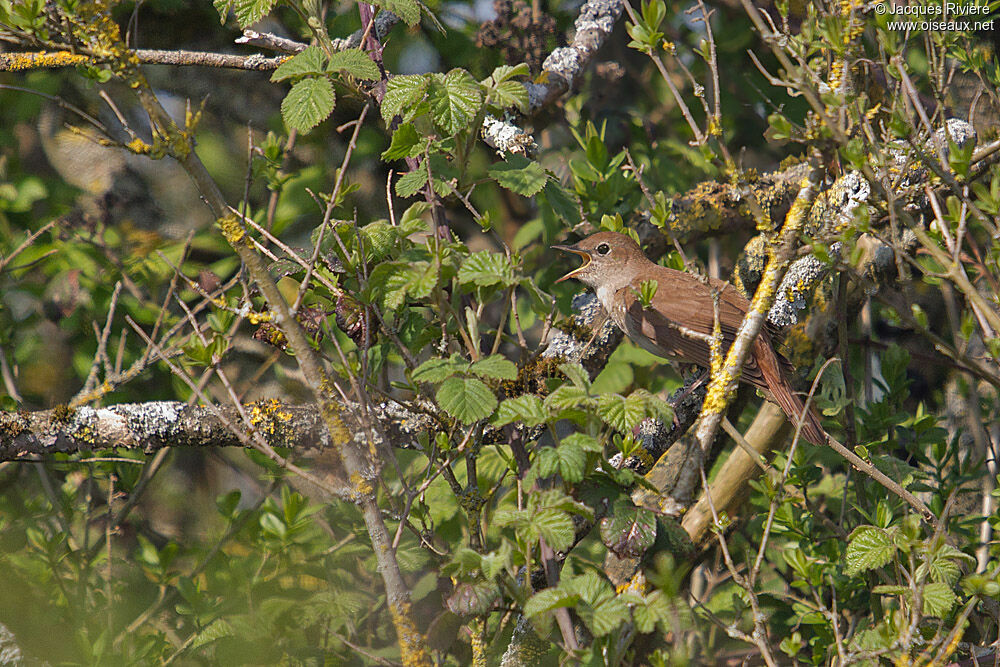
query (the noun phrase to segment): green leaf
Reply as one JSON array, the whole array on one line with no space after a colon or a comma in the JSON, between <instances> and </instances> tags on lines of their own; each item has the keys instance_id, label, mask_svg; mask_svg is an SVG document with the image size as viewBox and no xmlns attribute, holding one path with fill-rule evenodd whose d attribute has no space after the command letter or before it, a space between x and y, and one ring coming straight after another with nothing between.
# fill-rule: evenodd
<instances>
[{"instance_id":1,"label":"green leaf","mask_svg":"<svg viewBox=\"0 0 1000 667\"><path fill-rule=\"evenodd\" d=\"M419 165L415 170L407 173L400 177L395 186L397 196L403 198L407 198L412 196L419 192L427 182L428 175L425 167Z\"/></svg>"},{"instance_id":2,"label":"green leaf","mask_svg":"<svg viewBox=\"0 0 1000 667\"><path fill-rule=\"evenodd\" d=\"M394 160L409 157L415 157L422 152L422 143L419 135L410 123L403 123L393 133L390 147L382 153L381 158L384 161Z\"/></svg>"},{"instance_id":3,"label":"green leaf","mask_svg":"<svg viewBox=\"0 0 1000 667\"><path fill-rule=\"evenodd\" d=\"M957 600L957 596L949 584L942 582L933 582L925 585L922 592L923 610L924 615L942 618L946 616L953 608Z\"/></svg>"},{"instance_id":4,"label":"green leaf","mask_svg":"<svg viewBox=\"0 0 1000 667\"><path fill-rule=\"evenodd\" d=\"M586 390L590 388L590 381L586 370L578 363L564 363L559 366L559 370L576 386Z\"/></svg>"},{"instance_id":5,"label":"green leaf","mask_svg":"<svg viewBox=\"0 0 1000 667\"><path fill-rule=\"evenodd\" d=\"M548 588L538 592L529 599L525 604L523 609L525 616L530 617L559 608L574 606L578 601L578 596L574 593L557 588Z\"/></svg>"},{"instance_id":6,"label":"green leaf","mask_svg":"<svg viewBox=\"0 0 1000 667\"><path fill-rule=\"evenodd\" d=\"M655 515L643 508L635 506L629 501L616 503L610 516L603 518L600 522L600 533L602 541L608 549L621 558L630 557L640 557L654 544L657 528Z\"/></svg>"},{"instance_id":7,"label":"green leaf","mask_svg":"<svg viewBox=\"0 0 1000 667\"><path fill-rule=\"evenodd\" d=\"M641 396L632 395L625 397L614 394L605 394L598 397L597 415L606 423L613 428L622 433L628 432L642 420L645 414L645 408L644 401Z\"/></svg>"},{"instance_id":8,"label":"green leaf","mask_svg":"<svg viewBox=\"0 0 1000 667\"><path fill-rule=\"evenodd\" d=\"M415 203L406 210L398 221L399 238L405 238L417 233L424 232L427 228L427 224L422 216L431 208L430 204L425 201Z\"/></svg>"},{"instance_id":9,"label":"green leaf","mask_svg":"<svg viewBox=\"0 0 1000 667\"><path fill-rule=\"evenodd\" d=\"M514 363L505 358L499 354L495 354L475 362L470 367L471 372L481 377L488 378L506 380L514 380L517 376L517 369Z\"/></svg>"},{"instance_id":10,"label":"green leaf","mask_svg":"<svg viewBox=\"0 0 1000 667\"><path fill-rule=\"evenodd\" d=\"M232 6L240 28L246 28L260 20L271 11L277 3L277 0L234 0Z\"/></svg>"},{"instance_id":11,"label":"green leaf","mask_svg":"<svg viewBox=\"0 0 1000 667\"><path fill-rule=\"evenodd\" d=\"M548 180L545 185L543 191L542 196L557 217L567 222L571 226L581 222L581 217L579 207L579 203L575 196L555 180Z\"/></svg>"},{"instance_id":12,"label":"green leaf","mask_svg":"<svg viewBox=\"0 0 1000 667\"><path fill-rule=\"evenodd\" d=\"M352 76L359 79L376 80L381 79L381 74L376 64L366 52L357 48L341 50L333 53L327 65L327 71L343 71Z\"/></svg>"},{"instance_id":13,"label":"green leaf","mask_svg":"<svg viewBox=\"0 0 1000 667\"><path fill-rule=\"evenodd\" d=\"M310 77L295 83L281 104L281 109L283 120L288 127L303 132L307 132L328 117L335 107L335 93L331 82L325 77Z\"/></svg>"},{"instance_id":14,"label":"green leaf","mask_svg":"<svg viewBox=\"0 0 1000 667\"><path fill-rule=\"evenodd\" d=\"M383 220L376 220L362 227L358 232L365 252L366 260L370 262L382 260L388 256L394 247L398 238L398 230L387 221Z\"/></svg>"},{"instance_id":15,"label":"green leaf","mask_svg":"<svg viewBox=\"0 0 1000 667\"><path fill-rule=\"evenodd\" d=\"M595 438L584 433L573 433L562 438L560 442L560 446L564 446L569 445L580 449L586 452L601 453L603 450L601 443Z\"/></svg>"},{"instance_id":16,"label":"green leaf","mask_svg":"<svg viewBox=\"0 0 1000 667\"><path fill-rule=\"evenodd\" d=\"M515 155L510 157L504 162L500 162L491 166L488 173L493 178L503 187L523 196L532 197L545 187L548 178L543 168L537 163L523 156Z\"/></svg>"},{"instance_id":17,"label":"green leaf","mask_svg":"<svg viewBox=\"0 0 1000 667\"><path fill-rule=\"evenodd\" d=\"M378 5L391 12L404 21L407 25L411 27L417 24L420 19L420 8L418 3L414 0L379 0Z\"/></svg>"},{"instance_id":18,"label":"green leaf","mask_svg":"<svg viewBox=\"0 0 1000 667\"><path fill-rule=\"evenodd\" d=\"M427 94L431 109L431 113L435 123L442 133L448 136L454 135L464 129L469 129L479 110L482 103L482 92L478 83L467 71L456 68L443 75L438 73L431 75L427 90Z\"/></svg>"},{"instance_id":19,"label":"green leaf","mask_svg":"<svg viewBox=\"0 0 1000 667\"><path fill-rule=\"evenodd\" d=\"M225 638L236 636L236 631L225 619L219 618L211 623L203 630L199 632L189 644L189 648L196 649L204 646L214 641Z\"/></svg>"},{"instance_id":20,"label":"green leaf","mask_svg":"<svg viewBox=\"0 0 1000 667\"><path fill-rule=\"evenodd\" d=\"M603 636L617 628L627 617L627 608L623 600L615 594L609 583L594 572L588 572L568 581L566 588L577 592L583 603L576 606L576 611L595 636Z\"/></svg>"},{"instance_id":21,"label":"green leaf","mask_svg":"<svg viewBox=\"0 0 1000 667\"><path fill-rule=\"evenodd\" d=\"M571 385L563 385L552 392L543 400L546 407L551 409L560 410L579 407L583 404L589 402L589 398L585 389Z\"/></svg>"},{"instance_id":22,"label":"green leaf","mask_svg":"<svg viewBox=\"0 0 1000 667\"><path fill-rule=\"evenodd\" d=\"M492 102L502 108L514 107L523 113L527 111L529 104L529 98L527 89L521 82L513 81L506 81L496 84L492 89Z\"/></svg>"},{"instance_id":23,"label":"green leaf","mask_svg":"<svg viewBox=\"0 0 1000 667\"><path fill-rule=\"evenodd\" d=\"M492 423L497 427L516 422L520 422L529 427L537 426L545 422L548 417L548 413L544 408L541 398L534 394L526 394L517 397L505 399L500 405Z\"/></svg>"},{"instance_id":24,"label":"green leaf","mask_svg":"<svg viewBox=\"0 0 1000 667\"><path fill-rule=\"evenodd\" d=\"M653 631L657 623L667 623L671 616L671 608L664 594L660 590L656 590L643 599L641 603L637 604L633 610L633 617L637 632L642 633L649 633Z\"/></svg>"},{"instance_id":25,"label":"green leaf","mask_svg":"<svg viewBox=\"0 0 1000 667\"><path fill-rule=\"evenodd\" d=\"M446 607L453 613L460 616L481 615L489 613L500 596L500 592L496 584L490 582L479 581L475 582L463 582L458 584L453 592L445 601Z\"/></svg>"},{"instance_id":26,"label":"green leaf","mask_svg":"<svg viewBox=\"0 0 1000 667\"><path fill-rule=\"evenodd\" d=\"M496 83L501 83L519 76L530 76L530 69L526 63L520 63L514 66L506 65L501 65L495 68L490 77L491 80Z\"/></svg>"},{"instance_id":27,"label":"green leaf","mask_svg":"<svg viewBox=\"0 0 1000 667\"><path fill-rule=\"evenodd\" d=\"M317 46L309 46L304 50L281 63L271 76L271 82L279 82L294 77L323 75L325 70L325 57L321 49Z\"/></svg>"},{"instance_id":28,"label":"green leaf","mask_svg":"<svg viewBox=\"0 0 1000 667\"><path fill-rule=\"evenodd\" d=\"M548 477L559 473L566 482L575 483L581 481L585 475L586 453L578 447L571 444L561 443L558 447L544 447L539 450L537 456L537 470L540 477Z\"/></svg>"},{"instance_id":29,"label":"green leaf","mask_svg":"<svg viewBox=\"0 0 1000 667\"><path fill-rule=\"evenodd\" d=\"M423 299L429 296L437 283L438 277L438 268L436 264L425 261L410 263L408 270L409 281L407 291L414 299Z\"/></svg>"},{"instance_id":30,"label":"green leaf","mask_svg":"<svg viewBox=\"0 0 1000 667\"><path fill-rule=\"evenodd\" d=\"M465 424L470 424L478 420L489 417L497 407L497 399L487 386L480 380L473 378L450 377L442 383L436 394L436 399L440 407L449 414Z\"/></svg>"},{"instance_id":31,"label":"green leaf","mask_svg":"<svg viewBox=\"0 0 1000 667\"><path fill-rule=\"evenodd\" d=\"M427 360L414 370L411 376L414 382L419 382L438 383L460 372L467 370L470 364L457 354L453 354L450 358L446 359L440 358L432 358Z\"/></svg>"},{"instance_id":32,"label":"green leaf","mask_svg":"<svg viewBox=\"0 0 1000 667\"><path fill-rule=\"evenodd\" d=\"M387 83L386 93L382 102L382 112L383 118L387 124L391 122L396 115L402 116L404 120L409 120L403 110L411 109L417 106L424 98L428 83L428 79L422 75L403 75L392 77Z\"/></svg>"},{"instance_id":33,"label":"green leaf","mask_svg":"<svg viewBox=\"0 0 1000 667\"><path fill-rule=\"evenodd\" d=\"M542 508L533 514L531 518L531 526L540 538L544 539L550 547L557 551L567 550L572 544L574 539L574 526L569 514L560 509L552 508Z\"/></svg>"},{"instance_id":34,"label":"green leaf","mask_svg":"<svg viewBox=\"0 0 1000 667\"><path fill-rule=\"evenodd\" d=\"M896 552L896 548L890 535L886 530L872 526L860 526L851 534L845 555L846 566L845 573L851 576L872 569L884 566L891 561Z\"/></svg>"},{"instance_id":35,"label":"green leaf","mask_svg":"<svg viewBox=\"0 0 1000 667\"><path fill-rule=\"evenodd\" d=\"M227 19L228 13L233 7L233 0L213 0L213 5L220 17L220 24L224 25ZM0 7L4 6L1 3Z\"/></svg>"},{"instance_id":36,"label":"green leaf","mask_svg":"<svg viewBox=\"0 0 1000 667\"><path fill-rule=\"evenodd\" d=\"M502 254L488 251L481 251L472 254L464 261L458 275L459 283L464 286L472 284L483 287L499 284L505 287L515 284L514 270L509 258Z\"/></svg>"},{"instance_id":37,"label":"green leaf","mask_svg":"<svg viewBox=\"0 0 1000 667\"><path fill-rule=\"evenodd\" d=\"M375 267L369 277L367 295L368 299L377 305L383 310L397 310L403 303L406 298L408 285L410 279L407 274L408 264L401 262L384 262Z\"/></svg>"}]
</instances>

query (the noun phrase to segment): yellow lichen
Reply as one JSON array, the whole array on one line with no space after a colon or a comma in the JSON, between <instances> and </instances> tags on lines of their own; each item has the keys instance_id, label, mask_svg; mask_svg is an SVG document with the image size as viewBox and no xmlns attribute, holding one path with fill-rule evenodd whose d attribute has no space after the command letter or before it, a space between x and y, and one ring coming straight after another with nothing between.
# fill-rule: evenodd
<instances>
[{"instance_id":1,"label":"yellow lichen","mask_svg":"<svg viewBox=\"0 0 1000 667\"><path fill-rule=\"evenodd\" d=\"M128 150L136 154L145 155L151 154L152 146L147 143L140 138L136 137L125 145Z\"/></svg>"},{"instance_id":2,"label":"yellow lichen","mask_svg":"<svg viewBox=\"0 0 1000 667\"><path fill-rule=\"evenodd\" d=\"M412 610L409 602L396 602L389 605L390 612L395 626L400 647L402 664L407 667L428 667L432 664L429 656L426 651L424 637L420 634L412 620Z\"/></svg>"},{"instance_id":3,"label":"yellow lichen","mask_svg":"<svg viewBox=\"0 0 1000 667\"><path fill-rule=\"evenodd\" d=\"M225 216L220 218L216 222L220 229L224 237L229 244L234 246L244 241L246 236L246 230L239 217L235 212L231 212Z\"/></svg>"},{"instance_id":4,"label":"yellow lichen","mask_svg":"<svg viewBox=\"0 0 1000 667\"><path fill-rule=\"evenodd\" d=\"M486 656L485 622L481 619L477 619L473 624L471 640L471 645L473 657L472 663L473 667L486 667L487 663Z\"/></svg>"},{"instance_id":5,"label":"yellow lichen","mask_svg":"<svg viewBox=\"0 0 1000 667\"><path fill-rule=\"evenodd\" d=\"M0 55L0 71L21 71L42 68L51 68L91 64L91 59L87 56L72 53L68 51L51 52L7 53Z\"/></svg>"},{"instance_id":6,"label":"yellow lichen","mask_svg":"<svg viewBox=\"0 0 1000 667\"><path fill-rule=\"evenodd\" d=\"M246 315L246 319L253 325L258 325L262 323L274 322L273 312L267 311L261 313L251 312Z\"/></svg>"},{"instance_id":7,"label":"yellow lichen","mask_svg":"<svg viewBox=\"0 0 1000 667\"><path fill-rule=\"evenodd\" d=\"M350 479L353 489L353 495L358 498L370 495L375 491L370 481L366 479L358 472L355 472L350 475Z\"/></svg>"}]
</instances>

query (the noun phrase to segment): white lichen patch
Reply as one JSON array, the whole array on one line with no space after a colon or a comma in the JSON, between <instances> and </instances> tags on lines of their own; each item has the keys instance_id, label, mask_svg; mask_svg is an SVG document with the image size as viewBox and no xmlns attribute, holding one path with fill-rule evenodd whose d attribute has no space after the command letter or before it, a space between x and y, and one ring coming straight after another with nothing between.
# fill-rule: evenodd
<instances>
[{"instance_id":1,"label":"white lichen patch","mask_svg":"<svg viewBox=\"0 0 1000 667\"><path fill-rule=\"evenodd\" d=\"M176 435L178 430L178 422L186 405L180 402L172 401L157 401L139 404L126 404L114 406L107 408L126 420L130 431L137 441L147 442L154 439L167 440Z\"/></svg>"}]
</instances>

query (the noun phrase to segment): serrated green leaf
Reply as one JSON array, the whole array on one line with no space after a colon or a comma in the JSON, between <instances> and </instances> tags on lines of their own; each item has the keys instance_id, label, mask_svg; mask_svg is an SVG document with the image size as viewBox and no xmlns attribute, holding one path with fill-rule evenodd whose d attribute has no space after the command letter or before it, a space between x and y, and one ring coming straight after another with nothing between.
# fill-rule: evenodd
<instances>
[{"instance_id":1,"label":"serrated green leaf","mask_svg":"<svg viewBox=\"0 0 1000 667\"><path fill-rule=\"evenodd\" d=\"M402 123L393 133L391 142L389 148L381 154L381 159L385 161L414 157L422 151L422 143L419 135L410 123Z\"/></svg>"},{"instance_id":2,"label":"serrated green leaf","mask_svg":"<svg viewBox=\"0 0 1000 667\"><path fill-rule=\"evenodd\" d=\"M260 20L271 11L277 3L277 0L234 0L232 6L240 28L246 28Z\"/></svg>"},{"instance_id":3,"label":"serrated green leaf","mask_svg":"<svg viewBox=\"0 0 1000 667\"><path fill-rule=\"evenodd\" d=\"M583 388L572 385L563 385L552 392L544 399L544 403L547 408L557 410L561 410L578 407L589 402L589 398L586 392Z\"/></svg>"},{"instance_id":4,"label":"serrated green leaf","mask_svg":"<svg viewBox=\"0 0 1000 667\"><path fill-rule=\"evenodd\" d=\"M602 636L609 633L622 624L627 618L628 611L623 600L616 595L608 582L593 572L588 572L566 582L566 588L577 592L583 604L576 605L576 611L595 636Z\"/></svg>"},{"instance_id":5,"label":"serrated green leaf","mask_svg":"<svg viewBox=\"0 0 1000 667\"><path fill-rule=\"evenodd\" d=\"M591 384L586 370L578 363L564 363L559 366L559 370L576 386L586 390L589 389Z\"/></svg>"},{"instance_id":6,"label":"serrated green leaf","mask_svg":"<svg viewBox=\"0 0 1000 667\"><path fill-rule=\"evenodd\" d=\"M320 47L312 45L304 50L281 63L269 79L273 82L279 82L293 77L313 75L314 76L323 74L325 69L325 57Z\"/></svg>"},{"instance_id":7,"label":"serrated green leaf","mask_svg":"<svg viewBox=\"0 0 1000 667\"><path fill-rule=\"evenodd\" d=\"M492 90L492 102L502 108L516 107L522 114L528 110L529 102L529 98L527 89L523 83L515 81L505 81L495 85Z\"/></svg>"},{"instance_id":8,"label":"serrated green leaf","mask_svg":"<svg viewBox=\"0 0 1000 667\"><path fill-rule=\"evenodd\" d=\"M578 600L578 596L574 593L568 592L559 588L548 588L538 592L529 599L525 604L523 609L525 616L530 617L562 607L570 607L576 604Z\"/></svg>"},{"instance_id":9,"label":"serrated green leaf","mask_svg":"<svg viewBox=\"0 0 1000 667\"><path fill-rule=\"evenodd\" d=\"M957 596L949 584L942 582L932 582L926 584L922 590L923 610L923 615L944 618L953 608L957 600Z\"/></svg>"},{"instance_id":10,"label":"serrated green leaf","mask_svg":"<svg viewBox=\"0 0 1000 667\"><path fill-rule=\"evenodd\" d=\"M407 208L399 220L398 225L400 238L406 238L414 234L427 230L427 223L422 216L431 208L430 204L425 201L415 203Z\"/></svg>"},{"instance_id":11,"label":"serrated green leaf","mask_svg":"<svg viewBox=\"0 0 1000 667\"><path fill-rule=\"evenodd\" d=\"M428 176L426 168L419 166L415 170L407 173L400 177L395 186L397 196L403 198L407 198L416 194L426 185Z\"/></svg>"},{"instance_id":12,"label":"serrated green leaf","mask_svg":"<svg viewBox=\"0 0 1000 667\"><path fill-rule=\"evenodd\" d=\"M573 433L560 439L561 445L571 445L580 449L586 452L590 452L599 453L603 451L603 447L597 439L584 433Z\"/></svg>"},{"instance_id":13,"label":"serrated green leaf","mask_svg":"<svg viewBox=\"0 0 1000 667\"><path fill-rule=\"evenodd\" d=\"M492 423L496 426L501 426L515 422L520 422L529 427L540 425L546 421L548 414L544 408L541 398L534 394L526 394L518 397L505 399L500 405Z\"/></svg>"},{"instance_id":14,"label":"serrated green leaf","mask_svg":"<svg viewBox=\"0 0 1000 667\"><path fill-rule=\"evenodd\" d=\"M658 623L668 622L671 614L671 608L666 598L661 591L656 590L643 599L642 603L636 605L633 610L633 617L636 629L640 633L652 633Z\"/></svg>"},{"instance_id":15,"label":"serrated green leaf","mask_svg":"<svg viewBox=\"0 0 1000 667\"><path fill-rule=\"evenodd\" d=\"M443 382L435 395L439 406L449 414L465 424L470 424L478 420L488 418L497 407L497 399L487 386L480 380L473 378L450 377Z\"/></svg>"},{"instance_id":16,"label":"serrated green leaf","mask_svg":"<svg viewBox=\"0 0 1000 667\"><path fill-rule=\"evenodd\" d=\"M431 110L432 117L437 127L447 136L455 135L461 130L469 128L479 111L482 103L482 92L478 83L467 71L456 68L445 74L432 74L427 89L427 95Z\"/></svg>"},{"instance_id":17,"label":"serrated green leaf","mask_svg":"<svg viewBox=\"0 0 1000 667\"><path fill-rule=\"evenodd\" d=\"M408 292L414 299L423 299L429 296L437 283L439 273L437 264L425 261L410 263L408 271L409 278L408 287Z\"/></svg>"},{"instance_id":18,"label":"serrated green leaf","mask_svg":"<svg viewBox=\"0 0 1000 667\"><path fill-rule=\"evenodd\" d=\"M326 77L309 77L294 84L281 105L282 117L287 127L303 132L307 132L328 117L334 108L336 98L332 84Z\"/></svg>"},{"instance_id":19,"label":"serrated green leaf","mask_svg":"<svg viewBox=\"0 0 1000 667\"><path fill-rule=\"evenodd\" d=\"M470 368L471 372L481 377L504 380L514 380L517 376L517 368L514 363L499 354L495 354L473 363Z\"/></svg>"},{"instance_id":20,"label":"serrated green leaf","mask_svg":"<svg viewBox=\"0 0 1000 667\"><path fill-rule=\"evenodd\" d=\"M628 609L622 600L615 596L606 599L593 608L592 614L584 610L579 614L596 638L605 636L621 626L628 617Z\"/></svg>"},{"instance_id":21,"label":"serrated green leaf","mask_svg":"<svg viewBox=\"0 0 1000 667\"><path fill-rule=\"evenodd\" d=\"M585 475L586 453L578 447L564 442L557 447L542 447L537 454L537 470L540 477L547 477L558 474L567 482L574 483L581 481Z\"/></svg>"},{"instance_id":22,"label":"serrated green leaf","mask_svg":"<svg viewBox=\"0 0 1000 667\"><path fill-rule=\"evenodd\" d=\"M469 363L458 354L454 354L449 358L445 359L441 358L431 358L424 362L413 371L412 376L413 381L418 382L438 383L458 373L468 369Z\"/></svg>"},{"instance_id":23,"label":"serrated green leaf","mask_svg":"<svg viewBox=\"0 0 1000 667\"><path fill-rule=\"evenodd\" d=\"M367 294L369 300L377 305L383 310L396 310L401 306L405 299L410 278L407 274L408 265L401 262L385 262L376 266L369 276Z\"/></svg>"},{"instance_id":24,"label":"serrated green leaf","mask_svg":"<svg viewBox=\"0 0 1000 667\"><path fill-rule=\"evenodd\" d=\"M326 67L327 71L342 71L358 79L377 80L382 77L376 64L366 52L357 48L341 50L333 53Z\"/></svg>"},{"instance_id":25,"label":"serrated green leaf","mask_svg":"<svg viewBox=\"0 0 1000 667\"><path fill-rule=\"evenodd\" d=\"M565 221L571 226L578 224L581 219L578 199L555 180L548 180L545 185L541 196L557 217Z\"/></svg>"},{"instance_id":26,"label":"serrated green leaf","mask_svg":"<svg viewBox=\"0 0 1000 667\"><path fill-rule=\"evenodd\" d=\"M645 406L642 398L632 395L625 397L613 394L605 394L598 397L597 414L603 421L613 428L622 433L630 432L643 418L645 414Z\"/></svg>"},{"instance_id":27,"label":"serrated green leaf","mask_svg":"<svg viewBox=\"0 0 1000 667\"><path fill-rule=\"evenodd\" d=\"M654 543L657 530L656 517L649 511L627 501L616 503L610 516L603 518L600 522L600 530L601 540L608 549L621 558L630 557L641 557Z\"/></svg>"},{"instance_id":28,"label":"serrated green leaf","mask_svg":"<svg viewBox=\"0 0 1000 667\"><path fill-rule=\"evenodd\" d=\"M488 251L481 251L472 254L464 261L458 275L459 283L464 286L472 284L482 287L500 284L505 287L515 284L514 270L509 258L501 254Z\"/></svg>"},{"instance_id":29,"label":"serrated green leaf","mask_svg":"<svg viewBox=\"0 0 1000 667\"><path fill-rule=\"evenodd\" d=\"M414 0L379 0L378 5L391 12L404 21L407 25L411 27L417 24L420 19L420 8L418 3Z\"/></svg>"},{"instance_id":30,"label":"serrated green leaf","mask_svg":"<svg viewBox=\"0 0 1000 667\"><path fill-rule=\"evenodd\" d=\"M213 5L220 17L220 24L224 25L228 16L228 12L233 8L233 0L213 0Z\"/></svg>"},{"instance_id":31,"label":"serrated green leaf","mask_svg":"<svg viewBox=\"0 0 1000 667\"><path fill-rule=\"evenodd\" d=\"M574 539L574 530L573 523L568 513L560 509L554 508L543 508L532 514L531 525L532 530L552 548L557 551L567 550L572 544Z\"/></svg>"},{"instance_id":32,"label":"serrated green leaf","mask_svg":"<svg viewBox=\"0 0 1000 667\"><path fill-rule=\"evenodd\" d=\"M403 110L411 109L424 99L429 79L422 75L399 75L389 79L381 107L383 118L388 125L396 115L402 116L404 121L409 119Z\"/></svg>"},{"instance_id":33,"label":"serrated green leaf","mask_svg":"<svg viewBox=\"0 0 1000 667\"><path fill-rule=\"evenodd\" d=\"M545 186L548 178L544 170L539 164L523 156L513 155L504 162L495 163L488 171L489 175L505 188L523 196L533 196L542 190Z\"/></svg>"},{"instance_id":34,"label":"serrated green leaf","mask_svg":"<svg viewBox=\"0 0 1000 667\"><path fill-rule=\"evenodd\" d=\"M224 619L220 618L209 624L205 629L198 633L189 644L189 649L197 649L217 640L228 637L232 637L236 635L234 628Z\"/></svg>"},{"instance_id":35,"label":"serrated green leaf","mask_svg":"<svg viewBox=\"0 0 1000 667\"><path fill-rule=\"evenodd\" d=\"M490 77L487 81L491 80L496 83L501 83L518 76L530 76L530 69L526 63L520 63L514 66L508 65L501 65L495 68Z\"/></svg>"},{"instance_id":36,"label":"serrated green leaf","mask_svg":"<svg viewBox=\"0 0 1000 667\"><path fill-rule=\"evenodd\" d=\"M398 229L385 220L377 220L362 227L359 231L367 262L375 262L383 259L390 254L398 239Z\"/></svg>"},{"instance_id":37,"label":"serrated green leaf","mask_svg":"<svg viewBox=\"0 0 1000 667\"><path fill-rule=\"evenodd\" d=\"M891 537L886 530L872 526L861 526L851 533L845 555L846 564L845 573L852 576L861 572L884 566L891 561L896 552L896 548Z\"/></svg>"}]
</instances>

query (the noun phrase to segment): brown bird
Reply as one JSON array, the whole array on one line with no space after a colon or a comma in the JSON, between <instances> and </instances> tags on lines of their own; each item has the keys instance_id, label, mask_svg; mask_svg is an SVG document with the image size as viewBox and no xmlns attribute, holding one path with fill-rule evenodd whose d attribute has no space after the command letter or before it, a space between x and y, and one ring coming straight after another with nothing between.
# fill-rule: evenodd
<instances>
[{"instance_id":1,"label":"brown bird","mask_svg":"<svg viewBox=\"0 0 1000 667\"><path fill-rule=\"evenodd\" d=\"M609 316L631 340L657 356L710 368L711 362L710 342L712 338L715 318L712 291L718 289L718 314L722 336L722 355L729 349L750 306L749 301L730 284L714 278L707 284L695 276L658 265L648 259L634 240L624 234L600 231L571 246L552 246L557 249L577 254L586 259L582 266L568 273L556 282L574 278L595 289L598 299ZM744 365L741 380L765 391L796 424L803 411L804 402L794 393L788 378L790 363L774 350L770 331L765 327L755 340L750 357ZM825 444L826 436L815 410L810 408L805 417L801 435L814 444ZM644 281L656 281L656 291L647 307L638 296Z\"/></svg>"}]
</instances>

